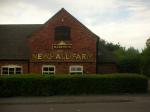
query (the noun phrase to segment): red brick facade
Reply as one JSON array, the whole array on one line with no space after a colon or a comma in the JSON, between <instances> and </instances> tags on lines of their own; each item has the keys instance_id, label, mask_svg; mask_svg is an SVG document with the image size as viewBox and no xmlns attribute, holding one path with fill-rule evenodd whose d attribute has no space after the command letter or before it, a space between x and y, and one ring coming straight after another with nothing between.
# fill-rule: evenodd
<instances>
[{"instance_id":1,"label":"red brick facade","mask_svg":"<svg viewBox=\"0 0 150 112\"><path fill-rule=\"evenodd\" d=\"M29 67L30 73L41 73L42 71L41 72L42 65L52 65L56 67L56 73L60 74L64 74L69 73L69 66L74 65L78 65L83 66L83 72L86 73L96 73L96 38L94 34L92 33L84 26L67 12L63 9L60 11L47 22L38 31L34 33L28 38L30 55L29 63ZM55 38L55 28L58 26L65 26L70 27L71 31L71 35L70 37L71 39L67 41L56 41ZM67 45L71 45L71 48L65 49L64 48L60 49L54 49L53 46L54 44L58 45L62 42ZM54 58L48 59L51 57L46 57L52 54Z\"/></svg>"},{"instance_id":2,"label":"red brick facade","mask_svg":"<svg viewBox=\"0 0 150 112\"><path fill-rule=\"evenodd\" d=\"M31 71L29 72L34 73L42 73L42 65L46 65L50 64L51 65L55 65L56 69L56 74L69 74L69 66L72 65L82 65L84 69L84 71L83 72L88 74L89 73L95 73L96 71L96 65L95 65L92 63L64 63L62 62L58 63L60 62L56 63L46 63L42 62L44 63L31 63L30 67L31 69Z\"/></svg>"},{"instance_id":3,"label":"red brick facade","mask_svg":"<svg viewBox=\"0 0 150 112\"><path fill-rule=\"evenodd\" d=\"M37 25L6 25L0 27L0 32L3 32L0 36L1 43L0 52L0 74L7 74L5 75L14 74L27 74L25 73L51 74L51 72L57 74L70 74L70 71L81 71L85 74L106 73L112 73L117 72L117 69L115 63L106 60L105 57L111 57L107 52L99 47L99 37L93 33L75 18L64 9L62 9L57 13L49 20L45 24ZM60 30L57 28L66 28L65 31L61 29L64 32L62 36L60 34L63 32L55 33Z\"/></svg>"}]
</instances>

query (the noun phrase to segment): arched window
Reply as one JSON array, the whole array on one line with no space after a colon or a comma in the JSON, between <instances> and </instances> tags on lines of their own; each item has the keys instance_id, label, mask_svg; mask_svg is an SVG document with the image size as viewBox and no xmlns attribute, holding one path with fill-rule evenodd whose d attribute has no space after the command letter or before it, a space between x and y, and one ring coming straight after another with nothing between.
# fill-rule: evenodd
<instances>
[{"instance_id":1,"label":"arched window","mask_svg":"<svg viewBox=\"0 0 150 112\"><path fill-rule=\"evenodd\" d=\"M5 65L7 66L2 66L1 69L1 74L7 74L5 75L14 74L22 74L23 73L22 66L12 65Z\"/></svg>"},{"instance_id":2,"label":"arched window","mask_svg":"<svg viewBox=\"0 0 150 112\"><path fill-rule=\"evenodd\" d=\"M70 34L71 30L70 32L70 27L64 26L57 26L55 29L55 40L70 40Z\"/></svg>"}]
</instances>

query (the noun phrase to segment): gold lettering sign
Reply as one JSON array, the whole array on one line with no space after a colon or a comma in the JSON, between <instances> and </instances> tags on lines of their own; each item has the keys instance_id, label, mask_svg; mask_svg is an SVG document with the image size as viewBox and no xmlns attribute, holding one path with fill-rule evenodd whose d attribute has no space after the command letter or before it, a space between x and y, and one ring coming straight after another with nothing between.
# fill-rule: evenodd
<instances>
[{"instance_id":1,"label":"gold lettering sign","mask_svg":"<svg viewBox=\"0 0 150 112\"><path fill-rule=\"evenodd\" d=\"M59 42L61 43L56 44L52 44L52 48L55 49L68 49L72 48L72 44L67 44L63 41Z\"/></svg>"},{"instance_id":2,"label":"gold lettering sign","mask_svg":"<svg viewBox=\"0 0 150 112\"><path fill-rule=\"evenodd\" d=\"M42 53L32 54L31 59L36 61L37 60L52 61L52 60L55 61L53 60L61 61L59 60L64 61L70 60L71 62L71 60L74 61L86 61L94 59L93 58L93 56L91 54L87 53L81 53L67 52L60 53L54 52L50 52L52 53Z\"/></svg>"}]
</instances>

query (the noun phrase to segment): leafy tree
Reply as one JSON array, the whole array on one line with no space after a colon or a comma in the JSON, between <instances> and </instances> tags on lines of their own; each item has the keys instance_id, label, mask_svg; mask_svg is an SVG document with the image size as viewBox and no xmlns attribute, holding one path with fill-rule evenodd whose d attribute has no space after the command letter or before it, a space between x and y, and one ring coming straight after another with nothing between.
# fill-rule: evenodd
<instances>
[{"instance_id":1,"label":"leafy tree","mask_svg":"<svg viewBox=\"0 0 150 112\"><path fill-rule=\"evenodd\" d=\"M120 44L115 44L106 42L105 40L100 39L99 44L100 47L104 47L109 51L113 53L116 57L117 64L119 72L123 72L136 73L140 73L140 68L141 58L140 54L138 50L132 47L131 47L127 49L126 50L124 46L123 48Z\"/></svg>"},{"instance_id":2,"label":"leafy tree","mask_svg":"<svg viewBox=\"0 0 150 112\"><path fill-rule=\"evenodd\" d=\"M111 43L104 41L106 40L100 39L99 44L101 46L105 46L106 49L113 52L114 51L122 47L120 45L118 42L118 44L114 44L110 42Z\"/></svg>"},{"instance_id":3,"label":"leafy tree","mask_svg":"<svg viewBox=\"0 0 150 112\"><path fill-rule=\"evenodd\" d=\"M117 63L118 62L123 58L125 57L125 52L126 54L125 49L126 48L121 47L113 51L113 52L115 55L117 59Z\"/></svg>"},{"instance_id":4,"label":"leafy tree","mask_svg":"<svg viewBox=\"0 0 150 112\"><path fill-rule=\"evenodd\" d=\"M147 38L146 45L148 47L150 47L150 37L148 40Z\"/></svg>"},{"instance_id":5,"label":"leafy tree","mask_svg":"<svg viewBox=\"0 0 150 112\"><path fill-rule=\"evenodd\" d=\"M128 48L127 50L123 49L121 51L121 49L115 52L118 52L116 53L118 58L118 66L119 72L123 72L134 73L140 73L140 55L139 51L135 49L132 47Z\"/></svg>"},{"instance_id":6,"label":"leafy tree","mask_svg":"<svg viewBox=\"0 0 150 112\"><path fill-rule=\"evenodd\" d=\"M142 73L147 76L150 77L150 38L148 39L147 39L146 43L146 47L142 52L142 64L141 62L142 68Z\"/></svg>"},{"instance_id":7,"label":"leafy tree","mask_svg":"<svg viewBox=\"0 0 150 112\"><path fill-rule=\"evenodd\" d=\"M114 51L122 47L118 44L108 43L106 43L106 48L111 51Z\"/></svg>"}]
</instances>

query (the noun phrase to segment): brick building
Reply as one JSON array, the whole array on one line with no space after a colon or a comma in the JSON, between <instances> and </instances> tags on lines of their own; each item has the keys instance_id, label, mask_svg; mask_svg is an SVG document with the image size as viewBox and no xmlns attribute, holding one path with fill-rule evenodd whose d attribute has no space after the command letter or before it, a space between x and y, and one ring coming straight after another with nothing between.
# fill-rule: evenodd
<instances>
[{"instance_id":1,"label":"brick building","mask_svg":"<svg viewBox=\"0 0 150 112\"><path fill-rule=\"evenodd\" d=\"M50 19L44 24L17 25L0 25L0 74L7 74L35 73L50 74L68 74L81 73L90 74L95 73L100 69L98 65L100 57L98 51L98 42L99 38L70 14L64 9L62 9L57 13ZM106 67L107 69L108 63ZM100 72L102 71L104 70L100 70ZM115 71L110 71L113 72Z\"/></svg>"}]
</instances>

